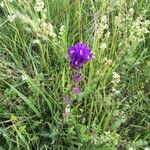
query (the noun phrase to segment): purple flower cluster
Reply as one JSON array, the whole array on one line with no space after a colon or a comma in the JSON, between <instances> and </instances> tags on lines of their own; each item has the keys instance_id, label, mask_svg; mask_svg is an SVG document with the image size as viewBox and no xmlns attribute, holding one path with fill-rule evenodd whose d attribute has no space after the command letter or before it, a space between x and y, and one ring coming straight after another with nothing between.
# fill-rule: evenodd
<instances>
[{"instance_id":1,"label":"purple flower cluster","mask_svg":"<svg viewBox=\"0 0 150 150\"><path fill-rule=\"evenodd\" d=\"M81 91L80 84L82 79L83 79L81 75L81 70L80 70L85 63L94 58L93 53L92 53L90 48L85 44L79 42L79 43L76 44L70 47L69 46L68 53L70 60L70 66L75 69L72 69L73 75L72 77L73 85L72 89L71 94L76 95L80 93L81 93ZM71 110L70 112L71 106L71 97L67 96L64 99L64 103L65 107L63 115L64 119L67 119L69 117Z\"/></svg>"},{"instance_id":2,"label":"purple flower cluster","mask_svg":"<svg viewBox=\"0 0 150 150\"><path fill-rule=\"evenodd\" d=\"M75 45L70 47L68 50L68 54L70 58L70 63L71 67L73 67L75 69L80 70L83 65L84 64L90 60L93 59L93 53L92 53L90 48L85 44L78 42L80 43L75 44Z\"/></svg>"}]
</instances>

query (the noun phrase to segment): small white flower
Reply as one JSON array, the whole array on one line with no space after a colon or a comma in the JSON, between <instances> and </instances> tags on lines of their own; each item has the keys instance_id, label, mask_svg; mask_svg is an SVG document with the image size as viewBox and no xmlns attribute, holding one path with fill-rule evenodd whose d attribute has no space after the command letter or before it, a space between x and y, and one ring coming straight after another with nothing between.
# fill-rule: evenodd
<instances>
[{"instance_id":1,"label":"small white flower","mask_svg":"<svg viewBox=\"0 0 150 150\"><path fill-rule=\"evenodd\" d=\"M107 23L108 20L106 15L105 15L103 16L102 16L101 20L103 23Z\"/></svg>"},{"instance_id":2,"label":"small white flower","mask_svg":"<svg viewBox=\"0 0 150 150\"><path fill-rule=\"evenodd\" d=\"M46 20L47 16L45 12L41 13L42 20Z\"/></svg>"},{"instance_id":3,"label":"small white flower","mask_svg":"<svg viewBox=\"0 0 150 150\"><path fill-rule=\"evenodd\" d=\"M120 79L120 75L118 73L114 72L113 73L113 80L111 82L114 84L118 84L121 80ZM117 93L118 93L118 92L117 91Z\"/></svg>"},{"instance_id":4,"label":"small white flower","mask_svg":"<svg viewBox=\"0 0 150 150\"><path fill-rule=\"evenodd\" d=\"M22 75L21 77L24 82L27 78L27 76Z\"/></svg>"},{"instance_id":5,"label":"small white flower","mask_svg":"<svg viewBox=\"0 0 150 150\"><path fill-rule=\"evenodd\" d=\"M106 60L105 65L111 65L112 64L112 60L111 59L107 59L109 60Z\"/></svg>"},{"instance_id":6,"label":"small white flower","mask_svg":"<svg viewBox=\"0 0 150 150\"><path fill-rule=\"evenodd\" d=\"M5 6L3 0L0 4L0 5L3 9L4 7Z\"/></svg>"},{"instance_id":7,"label":"small white flower","mask_svg":"<svg viewBox=\"0 0 150 150\"><path fill-rule=\"evenodd\" d=\"M71 110L70 111L70 106L68 104L67 107L65 109L63 116L66 118L68 118Z\"/></svg>"},{"instance_id":8,"label":"small white flower","mask_svg":"<svg viewBox=\"0 0 150 150\"><path fill-rule=\"evenodd\" d=\"M43 22L41 22L40 27L40 32L42 32L38 34L45 35L49 35L51 37L55 38L56 36L56 34L54 32L53 25L49 22L50 23L46 23L45 21Z\"/></svg>"},{"instance_id":9,"label":"small white flower","mask_svg":"<svg viewBox=\"0 0 150 150\"><path fill-rule=\"evenodd\" d=\"M110 36L110 32L108 31L105 35L106 38L109 38Z\"/></svg>"},{"instance_id":10,"label":"small white flower","mask_svg":"<svg viewBox=\"0 0 150 150\"><path fill-rule=\"evenodd\" d=\"M149 146L148 148L147 146L144 150L150 150Z\"/></svg>"},{"instance_id":11,"label":"small white flower","mask_svg":"<svg viewBox=\"0 0 150 150\"><path fill-rule=\"evenodd\" d=\"M40 12L42 12L44 8L44 2L41 0L36 0L35 6L34 7L35 11Z\"/></svg>"},{"instance_id":12,"label":"small white flower","mask_svg":"<svg viewBox=\"0 0 150 150\"><path fill-rule=\"evenodd\" d=\"M60 28L60 32L64 32L64 30L65 26L63 24Z\"/></svg>"},{"instance_id":13,"label":"small white flower","mask_svg":"<svg viewBox=\"0 0 150 150\"><path fill-rule=\"evenodd\" d=\"M67 114L70 113L70 107L66 107L65 111Z\"/></svg>"},{"instance_id":14,"label":"small white flower","mask_svg":"<svg viewBox=\"0 0 150 150\"><path fill-rule=\"evenodd\" d=\"M35 44L40 44L40 40L38 39L34 39L32 42L33 46Z\"/></svg>"},{"instance_id":15,"label":"small white flower","mask_svg":"<svg viewBox=\"0 0 150 150\"><path fill-rule=\"evenodd\" d=\"M50 37L56 38L57 35L53 32L51 32L49 33Z\"/></svg>"},{"instance_id":16,"label":"small white flower","mask_svg":"<svg viewBox=\"0 0 150 150\"><path fill-rule=\"evenodd\" d=\"M102 49L106 49L107 47L106 43L102 43L100 47Z\"/></svg>"},{"instance_id":17,"label":"small white flower","mask_svg":"<svg viewBox=\"0 0 150 150\"><path fill-rule=\"evenodd\" d=\"M121 94L120 93L120 91L115 89L113 86L112 91L113 93L117 95Z\"/></svg>"},{"instance_id":18,"label":"small white flower","mask_svg":"<svg viewBox=\"0 0 150 150\"><path fill-rule=\"evenodd\" d=\"M11 14L13 15L8 15L8 19L11 23L12 22L15 20L16 16L15 14Z\"/></svg>"},{"instance_id":19,"label":"small white flower","mask_svg":"<svg viewBox=\"0 0 150 150\"><path fill-rule=\"evenodd\" d=\"M104 132L106 136L112 135L111 134L111 132L109 131L105 131L107 132Z\"/></svg>"},{"instance_id":20,"label":"small white flower","mask_svg":"<svg viewBox=\"0 0 150 150\"><path fill-rule=\"evenodd\" d=\"M95 138L93 138L93 142L96 146L98 144L98 140Z\"/></svg>"},{"instance_id":21,"label":"small white flower","mask_svg":"<svg viewBox=\"0 0 150 150\"><path fill-rule=\"evenodd\" d=\"M65 26L63 24L60 28L60 30L59 35L63 35L63 34L65 31Z\"/></svg>"},{"instance_id":22,"label":"small white flower","mask_svg":"<svg viewBox=\"0 0 150 150\"><path fill-rule=\"evenodd\" d=\"M103 60L103 62L106 62L108 59L106 56Z\"/></svg>"},{"instance_id":23,"label":"small white flower","mask_svg":"<svg viewBox=\"0 0 150 150\"><path fill-rule=\"evenodd\" d=\"M131 147L130 146L129 150L137 150L135 148Z\"/></svg>"},{"instance_id":24,"label":"small white flower","mask_svg":"<svg viewBox=\"0 0 150 150\"><path fill-rule=\"evenodd\" d=\"M134 148L132 147L130 147L129 150L134 150Z\"/></svg>"},{"instance_id":25,"label":"small white flower","mask_svg":"<svg viewBox=\"0 0 150 150\"><path fill-rule=\"evenodd\" d=\"M117 79L121 77L120 76L118 73L114 72L113 73L113 79Z\"/></svg>"},{"instance_id":26,"label":"small white flower","mask_svg":"<svg viewBox=\"0 0 150 150\"><path fill-rule=\"evenodd\" d=\"M132 8L130 8L129 11L132 15L134 13L134 9Z\"/></svg>"}]
</instances>

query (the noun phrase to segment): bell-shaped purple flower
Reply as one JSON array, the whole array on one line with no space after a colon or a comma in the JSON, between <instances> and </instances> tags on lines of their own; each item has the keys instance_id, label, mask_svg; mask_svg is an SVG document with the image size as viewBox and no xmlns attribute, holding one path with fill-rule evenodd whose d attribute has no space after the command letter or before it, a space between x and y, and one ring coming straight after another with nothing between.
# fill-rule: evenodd
<instances>
[{"instance_id":1,"label":"bell-shaped purple flower","mask_svg":"<svg viewBox=\"0 0 150 150\"><path fill-rule=\"evenodd\" d=\"M81 78L81 74L75 74L74 76L73 74L72 80L75 82L80 82L82 77Z\"/></svg>"},{"instance_id":2,"label":"bell-shaped purple flower","mask_svg":"<svg viewBox=\"0 0 150 150\"><path fill-rule=\"evenodd\" d=\"M68 50L68 54L70 59L70 64L72 68L73 66L73 68L78 70L81 69L81 68L83 65L84 64L90 60L93 59L93 53L92 53L90 48L85 44L78 42L80 43L75 44L75 45L70 47Z\"/></svg>"},{"instance_id":3,"label":"bell-shaped purple flower","mask_svg":"<svg viewBox=\"0 0 150 150\"><path fill-rule=\"evenodd\" d=\"M78 86L75 87L74 86L72 90L73 94L79 94L81 91L80 87Z\"/></svg>"},{"instance_id":4,"label":"bell-shaped purple flower","mask_svg":"<svg viewBox=\"0 0 150 150\"><path fill-rule=\"evenodd\" d=\"M70 105L71 102L70 97L66 96L64 99L65 106L66 105Z\"/></svg>"}]
</instances>

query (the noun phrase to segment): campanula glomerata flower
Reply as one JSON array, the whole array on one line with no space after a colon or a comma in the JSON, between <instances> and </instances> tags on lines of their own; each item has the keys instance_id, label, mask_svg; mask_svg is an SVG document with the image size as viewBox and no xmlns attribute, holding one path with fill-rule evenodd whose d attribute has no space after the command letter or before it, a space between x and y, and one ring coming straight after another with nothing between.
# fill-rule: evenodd
<instances>
[{"instance_id":1,"label":"campanula glomerata flower","mask_svg":"<svg viewBox=\"0 0 150 150\"><path fill-rule=\"evenodd\" d=\"M80 43L78 43L73 46L72 46L68 49L68 53L70 60L70 66L77 70L80 70L83 65L84 64L90 60L93 59L93 53L92 53L90 48L85 44L78 42Z\"/></svg>"},{"instance_id":2,"label":"campanula glomerata flower","mask_svg":"<svg viewBox=\"0 0 150 150\"><path fill-rule=\"evenodd\" d=\"M72 78L73 81L76 82L80 82L82 77L81 78L81 74L75 74Z\"/></svg>"},{"instance_id":3,"label":"campanula glomerata flower","mask_svg":"<svg viewBox=\"0 0 150 150\"><path fill-rule=\"evenodd\" d=\"M64 99L64 103L67 105L70 105L71 101L69 97L67 95Z\"/></svg>"},{"instance_id":4,"label":"campanula glomerata flower","mask_svg":"<svg viewBox=\"0 0 150 150\"><path fill-rule=\"evenodd\" d=\"M74 86L72 90L73 94L79 94L81 91L80 87L78 86L75 87Z\"/></svg>"}]
</instances>

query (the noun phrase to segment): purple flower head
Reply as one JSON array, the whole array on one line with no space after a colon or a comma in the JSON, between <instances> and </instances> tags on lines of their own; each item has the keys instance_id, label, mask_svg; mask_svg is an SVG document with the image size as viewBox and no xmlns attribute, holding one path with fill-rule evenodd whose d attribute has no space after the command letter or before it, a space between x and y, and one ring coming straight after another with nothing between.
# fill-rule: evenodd
<instances>
[{"instance_id":1,"label":"purple flower head","mask_svg":"<svg viewBox=\"0 0 150 150\"><path fill-rule=\"evenodd\" d=\"M81 81L81 74L75 74L72 78L73 81L77 82Z\"/></svg>"},{"instance_id":2,"label":"purple flower head","mask_svg":"<svg viewBox=\"0 0 150 150\"><path fill-rule=\"evenodd\" d=\"M69 97L67 95L64 99L64 103L67 105L70 105L71 101Z\"/></svg>"},{"instance_id":3,"label":"purple flower head","mask_svg":"<svg viewBox=\"0 0 150 150\"><path fill-rule=\"evenodd\" d=\"M84 64L90 60L93 59L93 53L92 53L90 48L85 44L78 42L80 43L78 43L73 46L72 46L68 49L68 53L70 60L70 64L73 68L78 70L81 69L81 68L83 65Z\"/></svg>"},{"instance_id":4,"label":"purple flower head","mask_svg":"<svg viewBox=\"0 0 150 150\"><path fill-rule=\"evenodd\" d=\"M75 86L77 87L73 87L72 92L75 94L79 94L81 91L79 86Z\"/></svg>"}]
</instances>

